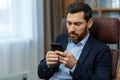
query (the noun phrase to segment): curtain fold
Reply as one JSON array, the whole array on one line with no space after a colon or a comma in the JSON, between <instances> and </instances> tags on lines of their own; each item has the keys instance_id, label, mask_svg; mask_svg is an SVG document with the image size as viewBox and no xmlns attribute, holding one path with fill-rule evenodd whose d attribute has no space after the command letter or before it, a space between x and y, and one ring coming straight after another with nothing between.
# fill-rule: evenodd
<instances>
[{"instance_id":1,"label":"curtain fold","mask_svg":"<svg viewBox=\"0 0 120 80\"><path fill-rule=\"evenodd\" d=\"M7 2L7 6L4 8L5 10L0 6L0 15L0 19L1 17L0 22L0 58L0 78L4 76L12 75L17 74L23 72L27 72L27 74L28 80L36 80L38 79L37 72L38 60L39 48L38 46L40 45L38 39L38 37L41 37L38 34L39 29L37 23L37 0L0 0L1 3L0 4L6 4ZM42 16L44 15L40 15L38 16ZM6 1L6 3L3 2ZM40 19L43 20L43 18ZM42 0L40 1L43 2ZM9 7L8 5L9 2ZM39 26L42 27L44 26ZM43 37L42 35L41 38ZM42 2L41 4L43 4ZM42 6L41 8L43 8ZM4 31L3 29L4 27Z\"/></svg>"},{"instance_id":2,"label":"curtain fold","mask_svg":"<svg viewBox=\"0 0 120 80\"><path fill-rule=\"evenodd\" d=\"M62 12L62 0L44 0L44 23L45 29L44 27L44 32L45 36L44 34L45 38L44 37L45 41L45 51L44 49L45 52L49 50L50 50L50 43L54 41L55 37L59 34L60 34L60 31L61 27L60 29L61 23L61 21L63 17Z\"/></svg>"}]
</instances>

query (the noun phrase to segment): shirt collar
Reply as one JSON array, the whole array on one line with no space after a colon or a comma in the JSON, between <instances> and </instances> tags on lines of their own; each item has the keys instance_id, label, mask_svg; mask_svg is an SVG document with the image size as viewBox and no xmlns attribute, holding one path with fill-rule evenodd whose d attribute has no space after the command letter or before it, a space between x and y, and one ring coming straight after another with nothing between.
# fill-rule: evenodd
<instances>
[{"instance_id":1,"label":"shirt collar","mask_svg":"<svg viewBox=\"0 0 120 80\"><path fill-rule=\"evenodd\" d=\"M70 43L75 46L80 46L80 45L84 46L87 41L90 34L88 33L80 42L76 44L69 38L69 43Z\"/></svg>"}]
</instances>

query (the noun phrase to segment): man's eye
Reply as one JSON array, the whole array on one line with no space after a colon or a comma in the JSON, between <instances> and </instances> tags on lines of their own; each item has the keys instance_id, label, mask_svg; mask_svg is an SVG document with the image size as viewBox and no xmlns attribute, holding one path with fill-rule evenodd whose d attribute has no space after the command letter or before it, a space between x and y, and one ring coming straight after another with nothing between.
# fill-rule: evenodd
<instances>
[{"instance_id":1,"label":"man's eye","mask_svg":"<svg viewBox=\"0 0 120 80\"><path fill-rule=\"evenodd\" d=\"M69 25L73 24L71 22L67 22L68 26Z\"/></svg>"},{"instance_id":2,"label":"man's eye","mask_svg":"<svg viewBox=\"0 0 120 80\"><path fill-rule=\"evenodd\" d=\"M79 26L82 24L80 23L74 23L74 25Z\"/></svg>"}]
</instances>

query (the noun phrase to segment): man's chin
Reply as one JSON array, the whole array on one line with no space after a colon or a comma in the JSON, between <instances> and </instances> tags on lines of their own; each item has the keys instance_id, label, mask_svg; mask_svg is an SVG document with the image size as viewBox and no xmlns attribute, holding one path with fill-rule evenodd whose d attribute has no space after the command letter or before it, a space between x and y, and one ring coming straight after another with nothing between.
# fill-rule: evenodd
<instances>
[{"instance_id":1,"label":"man's chin","mask_svg":"<svg viewBox=\"0 0 120 80\"><path fill-rule=\"evenodd\" d=\"M73 42L77 43L79 41L77 36L70 36L70 38Z\"/></svg>"},{"instance_id":2,"label":"man's chin","mask_svg":"<svg viewBox=\"0 0 120 80\"><path fill-rule=\"evenodd\" d=\"M76 41L76 38L74 37L70 37L70 38L72 41Z\"/></svg>"}]
</instances>

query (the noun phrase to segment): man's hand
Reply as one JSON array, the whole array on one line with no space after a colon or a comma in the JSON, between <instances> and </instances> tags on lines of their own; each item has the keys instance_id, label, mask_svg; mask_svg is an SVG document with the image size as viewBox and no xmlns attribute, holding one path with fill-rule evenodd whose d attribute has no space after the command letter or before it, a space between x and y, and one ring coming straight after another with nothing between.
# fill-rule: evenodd
<instances>
[{"instance_id":1,"label":"man's hand","mask_svg":"<svg viewBox=\"0 0 120 80\"><path fill-rule=\"evenodd\" d=\"M56 64L58 61L58 56L55 51L48 51L46 55L46 62L48 66L52 66Z\"/></svg>"},{"instance_id":2,"label":"man's hand","mask_svg":"<svg viewBox=\"0 0 120 80\"><path fill-rule=\"evenodd\" d=\"M76 58L73 56L71 52L66 52L68 51L63 52L59 51L55 51L57 55L58 53L59 57L59 62L62 62L60 63L67 67L71 69L71 68L75 67L74 66L77 62Z\"/></svg>"}]
</instances>

